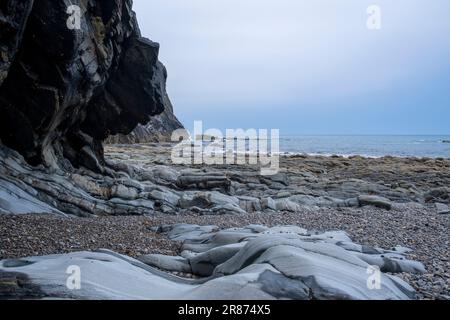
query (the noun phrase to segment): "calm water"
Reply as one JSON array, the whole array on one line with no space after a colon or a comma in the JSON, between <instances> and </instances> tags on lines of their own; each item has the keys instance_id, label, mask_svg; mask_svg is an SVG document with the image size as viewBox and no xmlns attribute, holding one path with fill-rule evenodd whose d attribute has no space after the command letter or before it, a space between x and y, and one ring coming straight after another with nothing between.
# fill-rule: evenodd
<instances>
[{"instance_id":1,"label":"calm water","mask_svg":"<svg viewBox=\"0 0 450 320\"><path fill-rule=\"evenodd\" d=\"M439 157L450 158L450 136L286 136L280 137L280 151L288 153L304 153L318 155L342 155L346 156L355 155L360 155L370 157L378 157L388 155L402 157L412 156L417 157Z\"/></svg>"}]
</instances>

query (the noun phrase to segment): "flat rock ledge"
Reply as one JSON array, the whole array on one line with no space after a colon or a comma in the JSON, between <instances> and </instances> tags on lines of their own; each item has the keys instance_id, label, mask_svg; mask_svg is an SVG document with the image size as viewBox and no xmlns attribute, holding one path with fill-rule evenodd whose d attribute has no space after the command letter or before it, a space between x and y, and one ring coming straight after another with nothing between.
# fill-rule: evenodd
<instances>
[{"instance_id":1,"label":"flat rock ledge","mask_svg":"<svg viewBox=\"0 0 450 320\"><path fill-rule=\"evenodd\" d=\"M303 213L314 212L323 207L339 210L349 207L356 210L373 207L394 211L413 206L427 207L444 215L450 212L450 188L437 185L448 185L450 178L450 161L436 161L419 167L421 159L373 159L299 158L281 157L282 167L278 174L271 176L261 176L254 166L181 166L172 164L170 159L172 144L111 145L106 148L104 172L100 174L85 168L73 168L65 170L29 165L19 153L0 144L0 214L43 213L52 213L81 216L171 214L224 215L228 214L241 215L248 213ZM404 176L400 187L392 183L391 166L405 166L404 172L414 172L409 176ZM361 173L361 167L383 168L374 178L371 171ZM337 167L333 173L313 173L319 170L330 170L328 166ZM424 172L419 181L414 170ZM439 183L426 183L438 179ZM375 160L382 163L373 164Z\"/></svg>"},{"instance_id":2,"label":"flat rock ledge","mask_svg":"<svg viewBox=\"0 0 450 320\"><path fill-rule=\"evenodd\" d=\"M145 255L138 260L106 250L65 254L0 261L0 298L129 299L224 299L229 300L250 299L254 300L279 299L348 299L403 300L416 298L412 287L391 273L403 272L420 273L425 271L421 263L405 259L404 255L410 249L399 247L393 250L387 250L354 244L345 232L339 231L320 233L311 233L299 227L289 226L269 228L259 225L221 230L215 226L205 226L178 224L158 227L158 231L166 234L171 240L183 242L181 256ZM77 268L80 272L80 289L69 289L73 279L71 272ZM18 282L27 284L25 289ZM182 278L180 274L191 274ZM378 268L380 273L372 273Z\"/></svg>"}]
</instances>

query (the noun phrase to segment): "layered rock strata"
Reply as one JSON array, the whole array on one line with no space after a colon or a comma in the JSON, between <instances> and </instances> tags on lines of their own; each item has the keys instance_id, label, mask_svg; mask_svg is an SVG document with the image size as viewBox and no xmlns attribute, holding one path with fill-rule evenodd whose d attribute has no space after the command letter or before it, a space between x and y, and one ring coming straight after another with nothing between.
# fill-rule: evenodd
<instances>
[{"instance_id":1,"label":"layered rock strata","mask_svg":"<svg viewBox=\"0 0 450 320\"><path fill-rule=\"evenodd\" d=\"M220 230L214 226L174 225L157 228L162 232L166 232L171 239L183 242L183 251L179 257L153 255L141 257L141 261L106 250L95 252L77 252L68 254L0 261L0 273L13 279L27 279L28 290L20 289L14 280L0 286L0 292L7 292L6 298L19 297L94 299L216 299L225 300L244 299L248 300L285 299L305 300L314 299L415 299L415 290L400 279L387 273L406 272L424 272L423 264L407 260L402 255L409 250L403 247L393 251L354 244L345 233L336 231L316 234L298 227L285 226L270 228L259 225L252 225L245 228ZM75 265L81 270L80 284L75 288L68 286L67 270ZM163 271L177 271L201 276L198 280L177 276Z\"/></svg>"},{"instance_id":2,"label":"layered rock strata","mask_svg":"<svg viewBox=\"0 0 450 320\"><path fill-rule=\"evenodd\" d=\"M159 45L141 36L131 0L79 1L38 1L28 0L22 1L4 0L0 7L0 139L3 144L19 152L29 164L70 171L74 167L84 167L103 174L104 161L102 141L112 134L129 134L139 123L146 124L153 115L160 114L164 109L166 70L158 60Z\"/></svg>"}]
</instances>

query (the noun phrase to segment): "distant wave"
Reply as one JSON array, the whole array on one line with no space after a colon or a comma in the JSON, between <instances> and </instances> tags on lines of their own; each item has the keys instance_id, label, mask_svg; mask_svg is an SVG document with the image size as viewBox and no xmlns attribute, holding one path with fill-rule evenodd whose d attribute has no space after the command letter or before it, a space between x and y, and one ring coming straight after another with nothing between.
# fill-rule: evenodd
<instances>
[{"instance_id":1,"label":"distant wave","mask_svg":"<svg viewBox=\"0 0 450 320\"><path fill-rule=\"evenodd\" d=\"M307 152L309 153L301 152L281 152L280 155L285 156L302 156L323 157L334 157L336 156L345 158L358 157L376 159L388 156L390 155L381 156L377 156L366 154L349 154L329 153L319 153Z\"/></svg>"},{"instance_id":2,"label":"distant wave","mask_svg":"<svg viewBox=\"0 0 450 320\"><path fill-rule=\"evenodd\" d=\"M302 155L330 157L334 156L347 157L360 156L366 158L379 158L388 156L406 158L445 158L450 159L450 136L310 136L288 137L280 137L280 142L278 152L274 151L272 154L278 153L283 156L302 156ZM224 140L224 149L231 149L234 153L238 147L234 144L228 145L228 141ZM250 149L250 140L245 140L245 153ZM271 150L271 141L267 139L267 146L269 153ZM203 141L203 146L208 146L212 141ZM260 146L256 146L258 151Z\"/></svg>"}]
</instances>

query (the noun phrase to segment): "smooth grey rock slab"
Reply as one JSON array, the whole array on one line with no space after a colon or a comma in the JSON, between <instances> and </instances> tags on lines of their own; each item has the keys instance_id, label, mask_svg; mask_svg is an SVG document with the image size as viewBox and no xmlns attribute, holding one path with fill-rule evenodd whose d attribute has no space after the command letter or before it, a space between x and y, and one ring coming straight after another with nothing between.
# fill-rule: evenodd
<instances>
[{"instance_id":1,"label":"smooth grey rock slab","mask_svg":"<svg viewBox=\"0 0 450 320\"><path fill-rule=\"evenodd\" d=\"M10 182L6 180L0 180L0 213L8 214L10 213L19 214L42 213L51 213L65 216L65 214L53 207L41 201L35 197L31 194L24 191L24 189L20 188L16 185L14 183Z\"/></svg>"},{"instance_id":2,"label":"smooth grey rock slab","mask_svg":"<svg viewBox=\"0 0 450 320\"><path fill-rule=\"evenodd\" d=\"M438 211L438 214L450 214L450 206L449 206L445 204L439 203L437 203L435 204Z\"/></svg>"},{"instance_id":3,"label":"smooth grey rock slab","mask_svg":"<svg viewBox=\"0 0 450 320\"><path fill-rule=\"evenodd\" d=\"M236 274L251 267L268 264L278 272L272 273L266 271L260 278L269 293L280 298L282 293L273 291L283 282L283 287L290 288L290 298L345 299L405 299L414 297L414 290L402 280L382 272L398 273L396 272L421 273L425 272L424 266L419 262L407 260L404 255L411 249L398 247L394 250L386 250L353 243L347 234L341 231L332 231L313 234L297 226L282 226L270 228L255 225L242 228L234 228L202 233L197 240L191 230L198 230L199 226L183 225L175 225L165 229L170 239L174 239L173 235L174 231L179 239L183 229L192 236L183 240L183 257L189 261L194 274L201 276L225 277ZM369 270L379 270L380 288L374 291L368 287ZM272 287L267 287L269 279L273 280ZM208 229L215 229L209 225Z\"/></svg>"},{"instance_id":4,"label":"smooth grey rock slab","mask_svg":"<svg viewBox=\"0 0 450 320\"><path fill-rule=\"evenodd\" d=\"M233 228L221 230L214 226L178 225L158 227L158 232L165 232L171 240L183 241L183 253L179 258L160 255L147 255L137 260L106 250L95 252L83 252L13 260L0 261L0 272L19 273L47 297L86 299L222 299L226 300L243 299L251 300L278 299L410 299L415 297L414 289L400 279L382 272L420 272L425 271L420 263L406 260L402 253L406 250L386 250L354 244L345 232L333 231L317 234L312 234L297 226L283 226L271 228L255 225L242 228ZM66 286L68 277L67 271L70 266L77 266L81 272L81 286L79 290L72 290ZM159 270L189 272L206 277L196 280L181 278ZM373 276L370 272L376 265L381 269L376 275L376 287L371 286Z\"/></svg>"},{"instance_id":5,"label":"smooth grey rock slab","mask_svg":"<svg viewBox=\"0 0 450 320\"><path fill-rule=\"evenodd\" d=\"M170 205L168 206L174 207L178 205L180 198L175 194L167 190L162 191L158 190L154 190L150 193L149 197L157 201L160 201L160 203Z\"/></svg>"},{"instance_id":6,"label":"smooth grey rock slab","mask_svg":"<svg viewBox=\"0 0 450 320\"><path fill-rule=\"evenodd\" d=\"M209 173L190 171L192 172L183 172L178 178L176 184L179 188L186 189L194 189L211 190L215 188L223 189L225 191L229 191L231 184L229 178L221 173Z\"/></svg>"},{"instance_id":7,"label":"smooth grey rock slab","mask_svg":"<svg viewBox=\"0 0 450 320\"><path fill-rule=\"evenodd\" d=\"M246 212L250 212L250 213L254 212L258 212L262 211L261 201L258 198L245 196L240 196L239 198L238 196L239 202L239 206Z\"/></svg>"},{"instance_id":8,"label":"smooth grey rock slab","mask_svg":"<svg viewBox=\"0 0 450 320\"><path fill-rule=\"evenodd\" d=\"M187 224L176 224L174 225L170 225L160 226L156 231L160 233L166 233L169 239L175 241L196 242L200 242L207 238L211 237L211 233L220 229L216 226L202 226Z\"/></svg>"},{"instance_id":9,"label":"smooth grey rock slab","mask_svg":"<svg viewBox=\"0 0 450 320\"><path fill-rule=\"evenodd\" d=\"M182 257L167 256L163 255L152 254L150 255L145 255L138 258L138 260L148 265L157 267L167 271L173 271L187 273L192 273L192 270L188 260Z\"/></svg>"},{"instance_id":10,"label":"smooth grey rock slab","mask_svg":"<svg viewBox=\"0 0 450 320\"><path fill-rule=\"evenodd\" d=\"M156 166L150 170L149 175L157 183L162 183L160 182L171 184L175 184L178 178L179 174L177 171L170 167L166 166Z\"/></svg>"},{"instance_id":11,"label":"smooth grey rock slab","mask_svg":"<svg viewBox=\"0 0 450 320\"><path fill-rule=\"evenodd\" d=\"M385 272L394 273L401 273L401 272L422 274L426 272L426 271L422 263L405 259L402 255L397 254L393 253L385 253L383 254L375 255L371 255L363 254L359 255L360 258L370 264L379 266L381 271Z\"/></svg>"},{"instance_id":12,"label":"smooth grey rock slab","mask_svg":"<svg viewBox=\"0 0 450 320\"><path fill-rule=\"evenodd\" d=\"M377 196L366 195L362 195L358 197L359 204L361 207L364 206L368 206L370 205L388 210L392 209L392 205L391 201L385 198Z\"/></svg>"},{"instance_id":13,"label":"smooth grey rock slab","mask_svg":"<svg viewBox=\"0 0 450 320\"><path fill-rule=\"evenodd\" d=\"M201 214L216 215L227 214L244 214L247 212L241 208L239 199L236 197L230 196L214 191L210 192L188 192L184 193L179 202L179 206L183 209L189 209L193 211L197 212Z\"/></svg>"},{"instance_id":14,"label":"smooth grey rock slab","mask_svg":"<svg viewBox=\"0 0 450 320\"><path fill-rule=\"evenodd\" d=\"M205 252L197 254L189 259L188 260L192 268L192 273L201 276L211 276L217 266L225 262L231 258L245 246L245 241L240 243L225 245L215 248L213 248Z\"/></svg>"},{"instance_id":15,"label":"smooth grey rock slab","mask_svg":"<svg viewBox=\"0 0 450 320\"><path fill-rule=\"evenodd\" d=\"M300 210L300 206L294 202L288 199L279 199L281 200L276 200L276 209L280 211L283 211L296 212Z\"/></svg>"}]
</instances>

